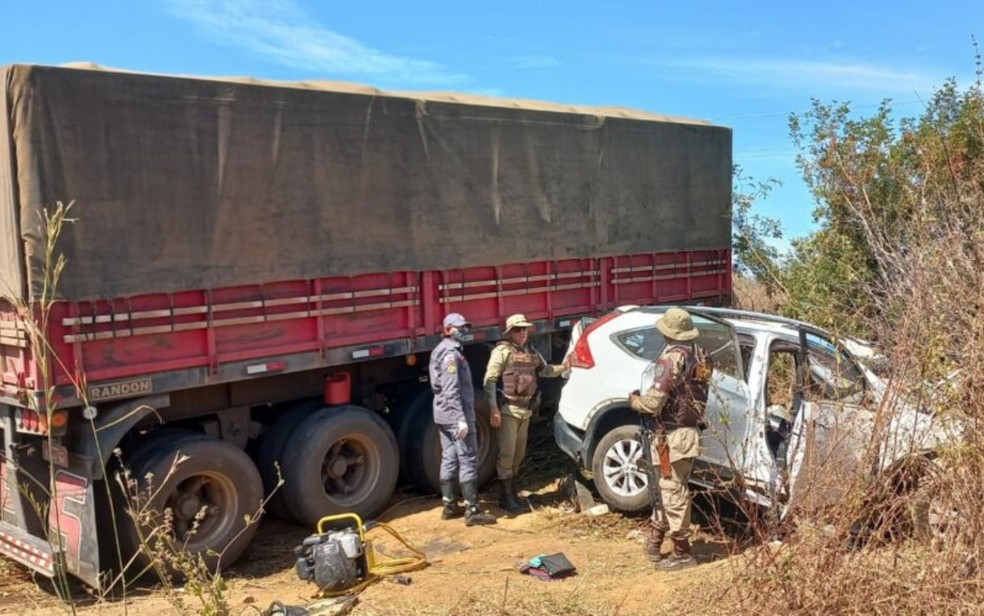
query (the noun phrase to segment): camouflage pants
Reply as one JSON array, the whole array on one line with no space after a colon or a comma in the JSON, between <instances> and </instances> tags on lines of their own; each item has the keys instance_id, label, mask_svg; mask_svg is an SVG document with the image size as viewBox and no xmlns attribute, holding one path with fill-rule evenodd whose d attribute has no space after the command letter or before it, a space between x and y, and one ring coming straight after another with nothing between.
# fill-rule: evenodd
<instances>
[{"instance_id":1,"label":"camouflage pants","mask_svg":"<svg viewBox=\"0 0 984 616\"><path fill-rule=\"evenodd\" d=\"M502 420L500 427L496 430L498 447L497 470L497 479L508 479L513 477L517 474L526 452L528 431L530 420L529 415L523 418L503 412L501 416Z\"/></svg>"},{"instance_id":2,"label":"camouflage pants","mask_svg":"<svg viewBox=\"0 0 984 616\"><path fill-rule=\"evenodd\" d=\"M671 463L671 478L659 478L659 486L664 515L661 520L654 511L654 522L656 526L667 529L673 537L689 537L689 532L691 512L691 492L688 485L693 466L694 458L682 458Z\"/></svg>"},{"instance_id":3,"label":"camouflage pants","mask_svg":"<svg viewBox=\"0 0 984 616\"><path fill-rule=\"evenodd\" d=\"M667 530L673 535L681 538L689 536L691 505L691 492L689 488L689 481L692 473L694 460L699 453L700 445L700 432L694 428L678 428L662 436L657 435L652 444L652 459L658 464L659 459L658 442L664 437L668 450L671 472L669 478L663 478L661 473L658 483L664 512L662 516L653 515L653 524L657 527Z\"/></svg>"}]
</instances>

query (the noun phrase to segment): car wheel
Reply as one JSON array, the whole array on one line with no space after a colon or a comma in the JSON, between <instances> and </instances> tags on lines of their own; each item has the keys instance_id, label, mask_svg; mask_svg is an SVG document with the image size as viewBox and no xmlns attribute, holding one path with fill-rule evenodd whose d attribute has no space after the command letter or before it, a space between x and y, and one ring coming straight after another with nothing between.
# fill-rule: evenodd
<instances>
[{"instance_id":1,"label":"car wheel","mask_svg":"<svg viewBox=\"0 0 984 616\"><path fill-rule=\"evenodd\" d=\"M642 461L642 447L637 439L638 427L624 424L613 429L602 438L595 449L592 462L592 471L596 488L603 499L610 507L618 511L629 513L638 513L648 510L651 505L648 489L648 482Z\"/></svg>"},{"instance_id":2,"label":"car wheel","mask_svg":"<svg viewBox=\"0 0 984 616\"><path fill-rule=\"evenodd\" d=\"M313 528L321 517L341 513L354 512L366 519L376 515L389 500L396 485L399 469L399 456L396 440L389 425L375 413L361 406L327 407L306 419L295 428L283 457L283 471L285 481L283 499L292 516L304 525Z\"/></svg>"}]
</instances>

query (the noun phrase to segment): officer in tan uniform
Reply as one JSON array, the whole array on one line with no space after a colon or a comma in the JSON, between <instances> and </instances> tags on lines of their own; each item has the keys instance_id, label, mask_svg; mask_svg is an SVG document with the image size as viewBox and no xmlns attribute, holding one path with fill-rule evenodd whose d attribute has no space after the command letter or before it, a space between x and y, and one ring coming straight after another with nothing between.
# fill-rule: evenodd
<instances>
[{"instance_id":1,"label":"officer in tan uniform","mask_svg":"<svg viewBox=\"0 0 984 616\"><path fill-rule=\"evenodd\" d=\"M658 570L672 571L695 565L696 560L691 553L689 538L691 495L688 485L695 460L699 452L700 428L707 399L712 368L709 358L694 342L700 335L686 310L674 307L667 310L655 324L666 340L666 348L655 362L653 383L642 396L636 391L629 395L631 408L637 412L652 415L655 424L652 460L660 465L659 486L663 511L654 511L645 551ZM660 549L668 531L673 544L672 554L663 560Z\"/></svg>"},{"instance_id":2,"label":"officer in tan uniform","mask_svg":"<svg viewBox=\"0 0 984 616\"><path fill-rule=\"evenodd\" d=\"M535 348L527 344L531 324L523 314L514 314L507 319L505 326L505 339L499 342L492 351L484 379L484 386L490 410L490 423L497 431L498 450L497 473L500 484L499 506L509 513L516 514L528 511L528 507L518 500L514 480L525 454L530 417L538 400L537 377L553 378L561 376L570 367L567 358L562 365L549 365ZM500 406L497 394L497 385L501 379L503 401Z\"/></svg>"}]
</instances>

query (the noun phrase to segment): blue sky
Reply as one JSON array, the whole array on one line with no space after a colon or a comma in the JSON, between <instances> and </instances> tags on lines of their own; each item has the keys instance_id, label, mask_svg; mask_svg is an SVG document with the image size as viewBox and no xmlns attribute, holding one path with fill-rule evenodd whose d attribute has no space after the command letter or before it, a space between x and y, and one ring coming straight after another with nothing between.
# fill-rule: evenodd
<instances>
[{"instance_id":1,"label":"blue sky","mask_svg":"<svg viewBox=\"0 0 984 616\"><path fill-rule=\"evenodd\" d=\"M759 181L773 177L783 183L758 210L781 220L788 236L801 236L811 229L813 204L794 164L795 151L787 133L787 115L807 109L811 99L850 101L860 113L871 113L882 99L891 98L899 115L916 115L935 89L951 76L966 87L975 73L971 37L984 21L984 3L920 3L830 0L826 2L674 2L638 0L606 3L580 1L406 2L349 3L307 0L99 0L88 2L41 0L0 0L0 64L88 61L112 67L151 72L299 80L319 78L352 81L394 90L451 90L570 103L632 107L658 113L706 119L734 129L734 160Z\"/></svg>"}]
</instances>

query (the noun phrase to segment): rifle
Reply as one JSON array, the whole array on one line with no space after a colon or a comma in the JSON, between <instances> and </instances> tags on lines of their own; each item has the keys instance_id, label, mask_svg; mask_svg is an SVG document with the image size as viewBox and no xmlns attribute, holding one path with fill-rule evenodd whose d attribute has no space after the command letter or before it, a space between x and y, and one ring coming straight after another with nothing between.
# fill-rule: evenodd
<instances>
[{"instance_id":1,"label":"rifle","mask_svg":"<svg viewBox=\"0 0 984 616\"><path fill-rule=\"evenodd\" d=\"M644 415L640 414L640 429L637 435L637 440L642 447L642 460L645 465L645 470L647 478L647 483L654 519L656 518L658 511L662 512L662 504L658 486L654 463L652 457L652 446L654 434Z\"/></svg>"}]
</instances>

